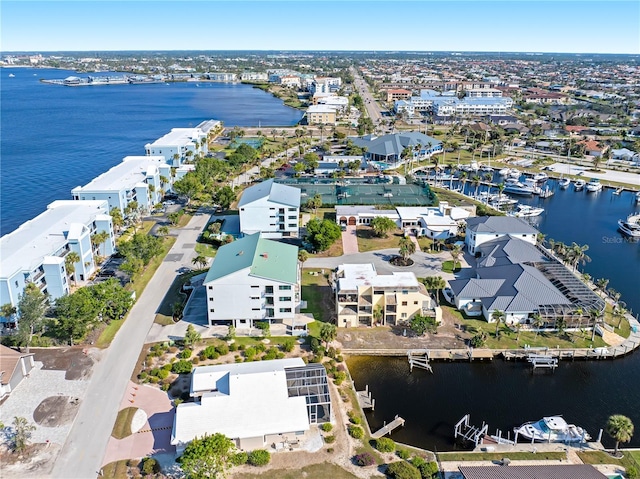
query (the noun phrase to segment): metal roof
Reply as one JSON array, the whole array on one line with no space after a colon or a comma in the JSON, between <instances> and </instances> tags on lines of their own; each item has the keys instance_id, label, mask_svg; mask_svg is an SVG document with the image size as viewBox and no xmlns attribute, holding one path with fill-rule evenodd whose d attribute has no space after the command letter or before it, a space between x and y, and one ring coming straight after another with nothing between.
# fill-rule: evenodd
<instances>
[{"instance_id":1,"label":"metal roof","mask_svg":"<svg viewBox=\"0 0 640 479\"><path fill-rule=\"evenodd\" d=\"M368 153L387 156L392 155L400 155L405 147L412 147L421 144L425 149L430 142L432 148L441 145L441 141L434 138L418 132L406 132L404 133L384 135L380 137L370 139L366 138L353 138L353 143L357 146L366 147Z\"/></svg>"},{"instance_id":2,"label":"metal roof","mask_svg":"<svg viewBox=\"0 0 640 479\"><path fill-rule=\"evenodd\" d=\"M507 216L484 216L469 218L466 221L468 230L478 233L491 233L514 234L537 234L539 231L520 218Z\"/></svg>"},{"instance_id":3,"label":"metal roof","mask_svg":"<svg viewBox=\"0 0 640 479\"><path fill-rule=\"evenodd\" d=\"M250 268L250 275L286 283L293 284L297 283L297 261L298 247L259 237L261 233L255 233L220 247L204 282L205 284L246 268Z\"/></svg>"},{"instance_id":4,"label":"metal roof","mask_svg":"<svg viewBox=\"0 0 640 479\"><path fill-rule=\"evenodd\" d=\"M274 182L274 179L269 179L245 189L239 202L238 206L241 207L266 197L269 201L293 207L300 207L300 189L290 186Z\"/></svg>"},{"instance_id":5,"label":"metal roof","mask_svg":"<svg viewBox=\"0 0 640 479\"><path fill-rule=\"evenodd\" d=\"M584 464L577 465L569 464L562 465L505 466L459 466L459 470L465 479L606 479L607 477L592 466Z\"/></svg>"}]
</instances>

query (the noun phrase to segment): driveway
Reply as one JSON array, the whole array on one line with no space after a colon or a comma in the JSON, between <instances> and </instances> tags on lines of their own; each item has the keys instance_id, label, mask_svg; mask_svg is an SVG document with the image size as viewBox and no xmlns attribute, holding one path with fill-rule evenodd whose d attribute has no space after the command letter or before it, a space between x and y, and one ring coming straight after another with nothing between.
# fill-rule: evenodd
<instances>
[{"instance_id":1,"label":"driveway","mask_svg":"<svg viewBox=\"0 0 640 479\"><path fill-rule=\"evenodd\" d=\"M346 230L342 232L342 237L343 251L344 255L355 254L359 252L355 225L346 225Z\"/></svg>"}]
</instances>

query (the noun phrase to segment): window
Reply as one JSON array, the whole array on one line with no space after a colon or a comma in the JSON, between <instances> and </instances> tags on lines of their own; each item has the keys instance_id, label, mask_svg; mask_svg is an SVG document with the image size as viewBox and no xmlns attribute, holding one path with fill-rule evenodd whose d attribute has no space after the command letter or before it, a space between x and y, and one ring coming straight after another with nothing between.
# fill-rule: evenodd
<instances>
[{"instance_id":1,"label":"window","mask_svg":"<svg viewBox=\"0 0 640 479\"><path fill-rule=\"evenodd\" d=\"M291 290L291 285L279 285L278 289L281 291L286 291Z\"/></svg>"},{"instance_id":2,"label":"window","mask_svg":"<svg viewBox=\"0 0 640 479\"><path fill-rule=\"evenodd\" d=\"M408 302L407 301L403 301L402 304L402 306L407 306L408 304Z\"/></svg>"},{"instance_id":3,"label":"window","mask_svg":"<svg viewBox=\"0 0 640 479\"><path fill-rule=\"evenodd\" d=\"M414 301L413 305L414 303L414 305L418 305L418 301Z\"/></svg>"},{"instance_id":4,"label":"window","mask_svg":"<svg viewBox=\"0 0 640 479\"><path fill-rule=\"evenodd\" d=\"M295 215L291 215L293 216L288 216L288 219L291 220L296 220L297 218L297 216Z\"/></svg>"},{"instance_id":5,"label":"window","mask_svg":"<svg viewBox=\"0 0 640 479\"><path fill-rule=\"evenodd\" d=\"M382 290L374 290L374 295L384 295L384 291Z\"/></svg>"},{"instance_id":6,"label":"window","mask_svg":"<svg viewBox=\"0 0 640 479\"><path fill-rule=\"evenodd\" d=\"M404 320L405 319L407 318L407 313L402 313L401 316Z\"/></svg>"},{"instance_id":7,"label":"window","mask_svg":"<svg viewBox=\"0 0 640 479\"><path fill-rule=\"evenodd\" d=\"M214 308L210 309L210 312L214 313L216 311L213 309Z\"/></svg>"},{"instance_id":8,"label":"window","mask_svg":"<svg viewBox=\"0 0 640 479\"><path fill-rule=\"evenodd\" d=\"M266 286L265 289L265 293L268 294L273 294L273 286Z\"/></svg>"},{"instance_id":9,"label":"window","mask_svg":"<svg viewBox=\"0 0 640 479\"><path fill-rule=\"evenodd\" d=\"M251 285L251 288L259 288L259 286L257 285Z\"/></svg>"},{"instance_id":10,"label":"window","mask_svg":"<svg viewBox=\"0 0 640 479\"><path fill-rule=\"evenodd\" d=\"M212 297L207 298L209 299L209 301L213 302L214 300L214 298Z\"/></svg>"},{"instance_id":11,"label":"window","mask_svg":"<svg viewBox=\"0 0 640 479\"><path fill-rule=\"evenodd\" d=\"M288 211L292 212L296 212L298 210L295 208L288 208Z\"/></svg>"},{"instance_id":12,"label":"window","mask_svg":"<svg viewBox=\"0 0 640 479\"><path fill-rule=\"evenodd\" d=\"M282 313L291 313L291 308L279 308L279 312Z\"/></svg>"},{"instance_id":13,"label":"window","mask_svg":"<svg viewBox=\"0 0 640 479\"><path fill-rule=\"evenodd\" d=\"M295 224L289 224L288 227L291 228L295 228L298 226Z\"/></svg>"},{"instance_id":14,"label":"window","mask_svg":"<svg viewBox=\"0 0 640 479\"><path fill-rule=\"evenodd\" d=\"M291 297L279 297L279 301L281 301L286 302L291 301Z\"/></svg>"},{"instance_id":15,"label":"window","mask_svg":"<svg viewBox=\"0 0 640 479\"><path fill-rule=\"evenodd\" d=\"M213 286L208 286L208 290L213 290Z\"/></svg>"}]
</instances>

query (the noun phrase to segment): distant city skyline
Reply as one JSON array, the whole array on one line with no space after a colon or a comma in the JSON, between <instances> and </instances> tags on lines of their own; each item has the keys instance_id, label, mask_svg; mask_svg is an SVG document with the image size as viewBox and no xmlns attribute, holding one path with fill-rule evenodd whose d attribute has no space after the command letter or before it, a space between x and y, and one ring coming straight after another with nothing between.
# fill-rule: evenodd
<instances>
[{"instance_id":1,"label":"distant city skyline","mask_svg":"<svg viewBox=\"0 0 640 479\"><path fill-rule=\"evenodd\" d=\"M3 53L15 52L181 50L432 51L448 51L640 54L640 3L636 0L601 1L597 0L481 1L433 0L395 1L383 0L341 1L157 1L57 1L4 0L2 6L0 41Z\"/></svg>"}]
</instances>

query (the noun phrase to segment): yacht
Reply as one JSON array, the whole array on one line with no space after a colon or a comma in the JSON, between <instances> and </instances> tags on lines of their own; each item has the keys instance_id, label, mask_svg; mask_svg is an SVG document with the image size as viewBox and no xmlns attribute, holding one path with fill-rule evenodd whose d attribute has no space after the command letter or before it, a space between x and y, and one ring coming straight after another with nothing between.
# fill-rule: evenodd
<instances>
[{"instance_id":1,"label":"yacht","mask_svg":"<svg viewBox=\"0 0 640 479\"><path fill-rule=\"evenodd\" d=\"M640 203L640 191L638 191L637 193L636 191L635 197L635 201L638 203Z\"/></svg>"},{"instance_id":2,"label":"yacht","mask_svg":"<svg viewBox=\"0 0 640 479\"><path fill-rule=\"evenodd\" d=\"M640 238L640 214L636 214L632 215L629 215L626 220L618 220L618 228L621 232L630 237L635 238Z\"/></svg>"},{"instance_id":3,"label":"yacht","mask_svg":"<svg viewBox=\"0 0 640 479\"><path fill-rule=\"evenodd\" d=\"M499 175L504 177L505 175L506 177L510 170L510 168L503 168L498 171L498 173Z\"/></svg>"},{"instance_id":4,"label":"yacht","mask_svg":"<svg viewBox=\"0 0 640 479\"><path fill-rule=\"evenodd\" d=\"M562 189L567 189L569 186L571 182L569 178L561 178L558 182L559 187Z\"/></svg>"},{"instance_id":5,"label":"yacht","mask_svg":"<svg viewBox=\"0 0 640 479\"><path fill-rule=\"evenodd\" d=\"M584 180L580 179L579 179L575 181L574 185L575 191L580 191L585 187L586 183Z\"/></svg>"},{"instance_id":6,"label":"yacht","mask_svg":"<svg viewBox=\"0 0 640 479\"><path fill-rule=\"evenodd\" d=\"M603 187L598 178L592 178L586 185L586 190L589 192L597 192L601 191Z\"/></svg>"},{"instance_id":7,"label":"yacht","mask_svg":"<svg viewBox=\"0 0 640 479\"><path fill-rule=\"evenodd\" d=\"M517 179L520 178L521 174L522 173L518 170L514 168L511 168L507 173L506 177L507 176L509 178L513 178Z\"/></svg>"},{"instance_id":8,"label":"yacht","mask_svg":"<svg viewBox=\"0 0 640 479\"><path fill-rule=\"evenodd\" d=\"M533 179L538 182L542 182L547 181L549 177L548 176L546 173L542 172L534 174Z\"/></svg>"},{"instance_id":9,"label":"yacht","mask_svg":"<svg viewBox=\"0 0 640 479\"><path fill-rule=\"evenodd\" d=\"M519 195L525 195L529 196L534 194L535 190L535 187L529 184L521 183L516 179L510 178L506 178L504 192Z\"/></svg>"},{"instance_id":10,"label":"yacht","mask_svg":"<svg viewBox=\"0 0 640 479\"><path fill-rule=\"evenodd\" d=\"M515 210L509 216L522 217L533 217L538 216L544 212L544 208L534 207L528 205L522 204L518 204Z\"/></svg>"},{"instance_id":11,"label":"yacht","mask_svg":"<svg viewBox=\"0 0 640 479\"><path fill-rule=\"evenodd\" d=\"M581 427L569 424L560 416L549 416L538 421L526 423L515 429L516 434L530 441L544 442L569 443L585 442L591 439L591 436Z\"/></svg>"}]
</instances>

